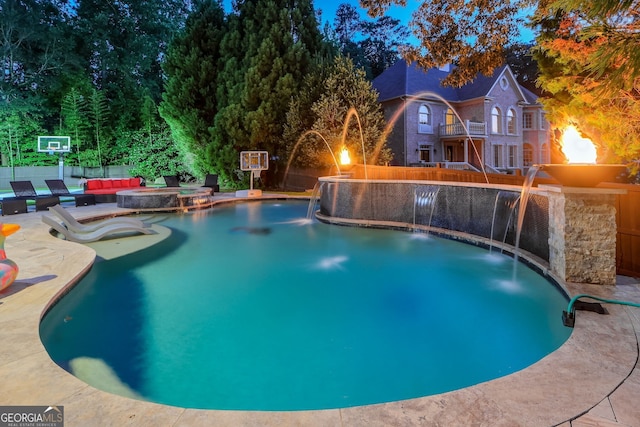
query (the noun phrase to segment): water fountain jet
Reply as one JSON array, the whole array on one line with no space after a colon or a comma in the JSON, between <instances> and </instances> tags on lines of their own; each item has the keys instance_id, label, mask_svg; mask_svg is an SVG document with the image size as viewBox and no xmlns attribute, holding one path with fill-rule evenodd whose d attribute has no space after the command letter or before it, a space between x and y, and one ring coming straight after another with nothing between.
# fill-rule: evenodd
<instances>
[{"instance_id":1,"label":"water fountain jet","mask_svg":"<svg viewBox=\"0 0 640 427\"><path fill-rule=\"evenodd\" d=\"M455 108L446 99L434 92L429 91L425 91L418 94L407 97L405 104L397 109L390 119L386 128L375 147L373 155L374 163L375 163L382 148L400 115L404 112L409 101L411 102L431 97L443 103L452 111L465 133L466 138L469 142L477 157L480 161L480 167L485 179L486 183L490 183L484 165L484 157L480 155L467 127Z\"/></svg>"},{"instance_id":2,"label":"water fountain jet","mask_svg":"<svg viewBox=\"0 0 640 427\"><path fill-rule=\"evenodd\" d=\"M296 143L293 148L285 169L282 186L284 188L286 188L286 181L291 164L291 163L298 148L301 143L307 136L312 135L316 135L322 140L329 151L332 157L335 166L338 172L338 175L342 175L340 167L336 157L332 150L330 145L328 142L320 132L314 130L310 130L303 133L298 139Z\"/></svg>"},{"instance_id":3,"label":"water fountain jet","mask_svg":"<svg viewBox=\"0 0 640 427\"><path fill-rule=\"evenodd\" d=\"M357 121L358 125L361 142L362 150L363 162L364 168L365 180L368 179L367 173L366 162L366 151L365 149L363 132L359 116L355 108L351 107L348 111L343 127L342 140L343 145L345 143L349 124L351 117L355 117Z\"/></svg>"},{"instance_id":4,"label":"water fountain jet","mask_svg":"<svg viewBox=\"0 0 640 427\"><path fill-rule=\"evenodd\" d=\"M419 209L425 210L428 214L426 235L428 236L431 225L431 222L435 208L437 197L441 186L429 185L424 186L420 185L414 189L413 224L413 231L417 233L417 225L416 218L417 218Z\"/></svg>"},{"instance_id":5,"label":"water fountain jet","mask_svg":"<svg viewBox=\"0 0 640 427\"><path fill-rule=\"evenodd\" d=\"M494 230L496 227L496 221L498 216L498 212L501 207L506 210L507 216L507 220L505 226L503 235L500 242L504 245L510 228L512 225L512 220L520 199L520 195L513 192L499 191L496 196L494 204L494 207L491 225L490 238L491 243L489 249L490 254L493 248L494 234ZM503 204L499 204L501 200Z\"/></svg>"},{"instance_id":6,"label":"water fountain jet","mask_svg":"<svg viewBox=\"0 0 640 427\"><path fill-rule=\"evenodd\" d=\"M355 108L351 107L347 112L343 126L343 128L340 139L342 148L341 152L341 156L345 155L346 146L345 146L349 124L354 116L357 122L359 131L364 169L365 179L368 179L367 174L367 170L366 151L364 141L364 134L358 113ZM332 156L334 164L338 172L338 175L342 175L340 165L329 143L321 133L315 130L308 130L301 135L292 149L284 174L282 187L286 189L286 181L291 164L292 161L301 142L309 135L316 135L322 140ZM341 163L346 166L350 163Z\"/></svg>"}]
</instances>

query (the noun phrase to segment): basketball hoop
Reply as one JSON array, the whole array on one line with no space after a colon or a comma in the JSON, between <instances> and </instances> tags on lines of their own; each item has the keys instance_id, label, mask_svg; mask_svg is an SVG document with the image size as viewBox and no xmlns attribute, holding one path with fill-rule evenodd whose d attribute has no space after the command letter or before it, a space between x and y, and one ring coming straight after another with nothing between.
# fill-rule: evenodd
<instances>
[{"instance_id":1,"label":"basketball hoop","mask_svg":"<svg viewBox=\"0 0 640 427\"><path fill-rule=\"evenodd\" d=\"M253 190L253 183L255 179L260 177L261 171L269 169L268 155L268 151L244 151L240 153L240 167L242 171L251 171L250 186L250 190L240 190L236 191L236 197L260 197L262 194L262 190Z\"/></svg>"},{"instance_id":2,"label":"basketball hoop","mask_svg":"<svg viewBox=\"0 0 640 427\"><path fill-rule=\"evenodd\" d=\"M45 153L49 155L59 154L59 160L58 164L59 174L59 179L64 179L64 154L71 151L71 141L69 136L38 136L37 145L37 151Z\"/></svg>"}]
</instances>

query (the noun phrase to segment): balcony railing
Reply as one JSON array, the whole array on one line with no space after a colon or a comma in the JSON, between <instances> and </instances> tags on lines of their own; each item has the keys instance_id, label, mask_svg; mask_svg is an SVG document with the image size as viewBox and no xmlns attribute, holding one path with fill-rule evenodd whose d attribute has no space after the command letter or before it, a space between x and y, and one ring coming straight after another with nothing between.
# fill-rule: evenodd
<instances>
[{"instance_id":1,"label":"balcony railing","mask_svg":"<svg viewBox=\"0 0 640 427\"><path fill-rule=\"evenodd\" d=\"M463 127L463 124L459 122L451 124L441 124L439 128L440 136L462 136L466 135L465 126L470 135L487 135L486 128L487 130L486 122L475 122L466 120Z\"/></svg>"},{"instance_id":2,"label":"balcony railing","mask_svg":"<svg viewBox=\"0 0 640 427\"><path fill-rule=\"evenodd\" d=\"M464 170L471 171L480 172L480 170L471 164L467 162L418 162L420 163L411 164L411 166L416 167L439 168L449 169L456 170Z\"/></svg>"}]
</instances>

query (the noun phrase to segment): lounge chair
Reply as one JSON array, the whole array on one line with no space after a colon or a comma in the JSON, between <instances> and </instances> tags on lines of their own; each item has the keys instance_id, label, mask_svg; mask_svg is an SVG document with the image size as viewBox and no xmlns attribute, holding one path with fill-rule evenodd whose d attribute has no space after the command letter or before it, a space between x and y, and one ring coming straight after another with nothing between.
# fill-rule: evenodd
<instances>
[{"instance_id":1,"label":"lounge chair","mask_svg":"<svg viewBox=\"0 0 640 427\"><path fill-rule=\"evenodd\" d=\"M82 223L76 220L65 208L60 205L49 207L49 212L58 217L66 228L76 233L86 233L95 231L106 226L115 224L143 228L148 228L148 225L138 219L129 217L115 217L88 223Z\"/></svg>"},{"instance_id":2,"label":"lounge chair","mask_svg":"<svg viewBox=\"0 0 640 427\"><path fill-rule=\"evenodd\" d=\"M58 222L53 218L47 215L42 215L42 222L48 225L59 234L63 236L66 240L78 243L88 243L97 241L107 237L113 238L118 237L123 237L132 233L156 234L151 228L139 227L128 224L121 224L113 223L105 225L93 231L89 232L80 233L72 231L63 224Z\"/></svg>"},{"instance_id":3,"label":"lounge chair","mask_svg":"<svg viewBox=\"0 0 640 427\"><path fill-rule=\"evenodd\" d=\"M2 208L2 216L9 215L27 213L28 211L26 200L22 199L18 199L13 197L5 197L0 201Z\"/></svg>"},{"instance_id":4,"label":"lounge chair","mask_svg":"<svg viewBox=\"0 0 640 427\"><path fill-rule=\"evenodd\" d=\"M9 181L16 197L10 199L15 200L34 200L36 205L36 211L44 210L51 206L60 203L58 196L52 194L50 195L38 195L30 180L29 181Z\"/></svg>"},{"instance_id":5,"label":"lounge chair","mask_svg":"<svg viewBox=\"0 0 640 427\"><path fill-rule=\"evenodd\" d=\"M50 179L45 181L52 195L60 197L64 197L73 198L75 202L76 207L81 206L96 205L96 200L95 195L91 194L77 193L71 193L68 189L66 185L63 180L59 179Z\"/></svg>"},{"instance_id":6,"label":"lounge chair","mask_svg":"<svg viewBox=\"0 0 640 427\"><path fill-rule=\"evenodd\" d=\"M178 176L163 176L164 179L167 187L179 187L180 185Z\"/></svg>"},{"instance_id":7,"label":"lounge chair","mask_svg":"<svg viewBox=\"0 0 640 427\"><path fill-rule=\"evenodd\" d=\"M207 187L212 189L212 195L216 192L220 192L220 188L218 182L218 175L216 174L207 174L205 178L205 183L204 181L203 187Z\"/></svg>"}]
</instances>

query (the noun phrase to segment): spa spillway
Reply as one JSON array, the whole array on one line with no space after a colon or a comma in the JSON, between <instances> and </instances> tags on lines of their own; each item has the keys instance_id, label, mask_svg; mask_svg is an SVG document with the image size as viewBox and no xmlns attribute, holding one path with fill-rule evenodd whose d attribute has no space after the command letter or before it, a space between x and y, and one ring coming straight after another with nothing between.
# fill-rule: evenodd
<instances>
[{"instance_id":1,"label":"spa spillway","mask_svg":"<svg viewBox=\"0 0 640 427\"><path fill-rule=\"evenodd\" d=\"M203 187L166 187L162 188L149 188L130 190L124 190L117 193L117 206L121 208L136 209L169 210L182 210L210 206L212 199L211 189Z\"/></svg>"}]
</instances>

